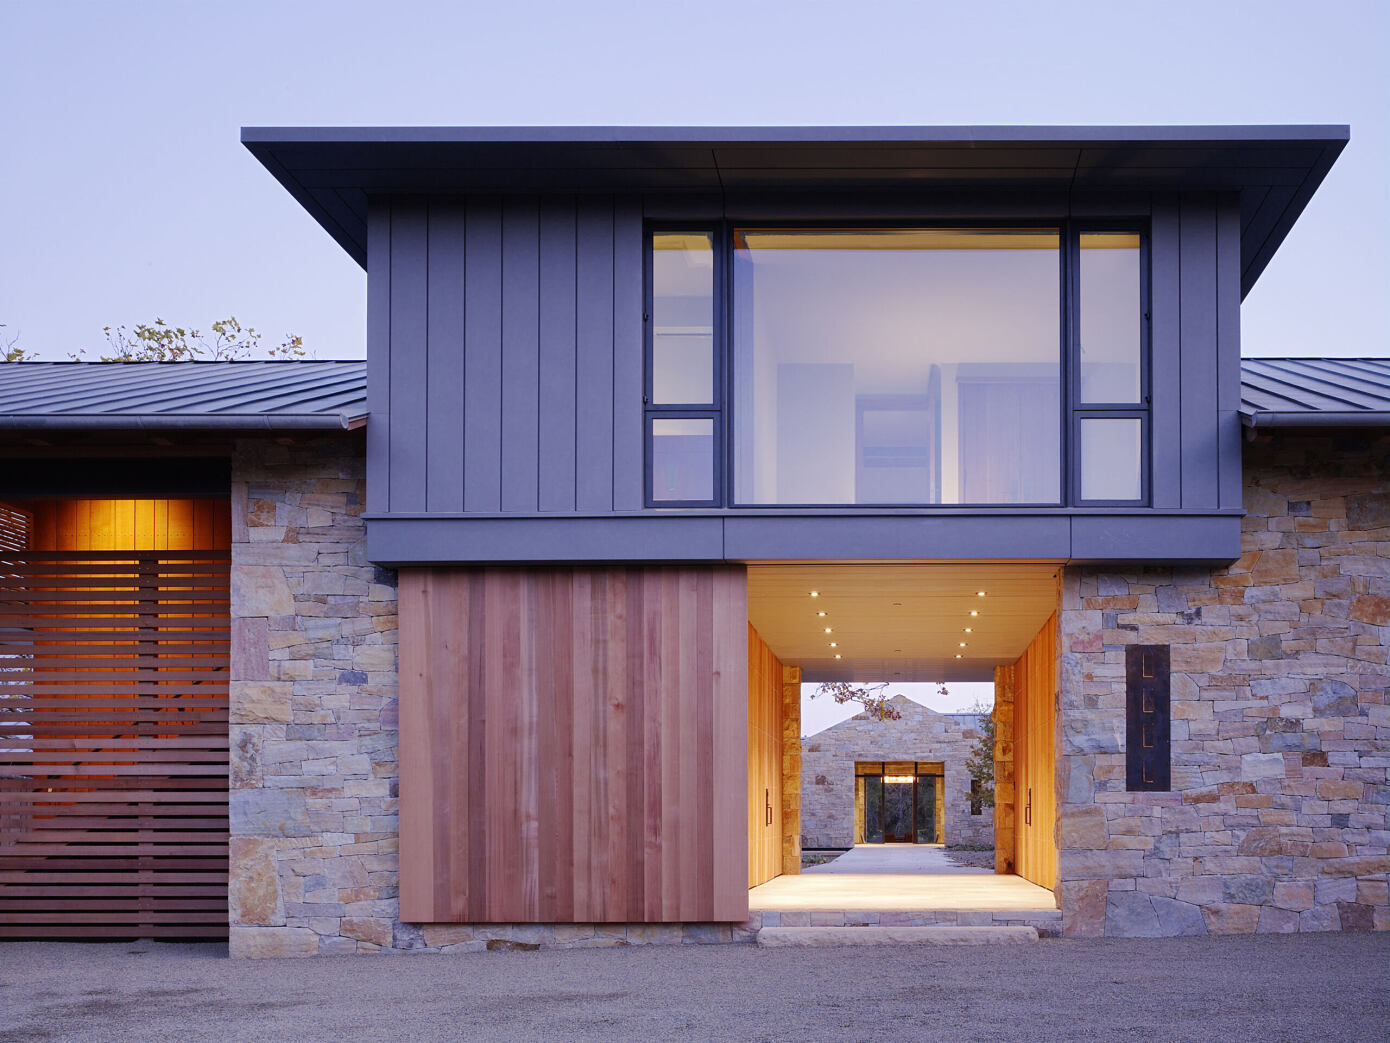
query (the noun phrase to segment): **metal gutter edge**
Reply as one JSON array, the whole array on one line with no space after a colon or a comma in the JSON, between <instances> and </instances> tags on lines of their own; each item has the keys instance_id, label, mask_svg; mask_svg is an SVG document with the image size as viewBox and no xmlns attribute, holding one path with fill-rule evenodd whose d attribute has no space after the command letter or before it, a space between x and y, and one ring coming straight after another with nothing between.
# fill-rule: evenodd
<instances>
[{"instance_id":1,"label":"metal gutter edge","mask_svg":"<svg viewBox=\"0 0 1390 1043\"><path fill-rule=\"evenodd\" d=\"M1364 410L1360 411L1290 411L1286 412L1260 411L1251 414L1241 413L1242 424L1248 428L1267 427L1368 427L1390 427L1390 412Z\"/></svg>"},{"instance_id":2,"label":"metal gutter edge","mask_svg":"<svg viewBox=\"0 0 1390 1043\"><path fill-rule=\"evenodd\" d=\"M367 415L325 414L295 414L281 415L255 414L221 414L201 415L179 414L149 414L135 415L107 414L53 415L0 415L0 430L22 431L101 430L190 431L197 430L263 430L267 431L316 430L355 430L366 425Z\"/></svg>"}]
</instances>

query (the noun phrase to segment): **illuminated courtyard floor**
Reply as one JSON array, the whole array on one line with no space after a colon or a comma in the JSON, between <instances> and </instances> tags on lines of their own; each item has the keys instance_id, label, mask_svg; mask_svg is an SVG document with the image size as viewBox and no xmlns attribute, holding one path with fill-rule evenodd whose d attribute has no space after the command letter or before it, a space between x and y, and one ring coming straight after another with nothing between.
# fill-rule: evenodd
<instances>
[{"instance_id":1,"label":"illuminated courtyard floor","mask_svg":"<svg viewBox=\"0 0 1390 1043\"><path fill-rule=\"evenodd\" d=\"M806 868L800 875L782 875L749 890L750 910L827 912L850 911L988 911L993 912L1056 911L1054 893L1015 875L1001 875L989 870L951 865L940 845L860 845L829 863Z\"/></svg>"}]
</instances>

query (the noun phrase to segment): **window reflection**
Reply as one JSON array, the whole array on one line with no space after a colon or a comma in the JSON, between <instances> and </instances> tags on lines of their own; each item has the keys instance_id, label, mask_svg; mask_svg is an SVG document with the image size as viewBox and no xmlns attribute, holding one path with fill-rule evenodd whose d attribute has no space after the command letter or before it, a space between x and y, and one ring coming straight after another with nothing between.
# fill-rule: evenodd
<instances>
[{"instance_id":1,"label":"window reflection","mask_svg":"<svg viewBox=\"0 0 1390 1043\"><path fill-rule=\"evenodd\" d=\"M738 502L752 504L889 504L1046 503L1060 500L1059 235L1054 229L877 229L869 230L746 230L736 235L734 264L735 466Z\"/></svg>"},{"instance_id":2,"label":"window reflection","mask_svg":"<svg viewBox=\"0 0 1390 1043\"><path fill-rule=\"evenodd\" d=\"M661 233L653 236L652 373L652 404L704 405L713 403L714 285L713 243L711 233Z\"/></svg>"},{"instance_id":3,"label":"window reflection","mask_svg":"<svg viewBox=\"0 0 1390 1043\"><path fill-rule=\"evenodd\" d=\"M714 494L714 420L710 418L660 418L651 420L652 501L711 501Z\"/></svg>"},{"instance_id":4,"label":"window reflection","mask_svg":"<svg viewBox=\"0 0 1390 1043\"><path fill-rule=\"evenodd\" d=\"M1142 497L1142 466L1141 445L1142 423L1139 418L1085 418L1080 421L1081 499L1093 501L1135 501Z\"/></svg>"},{"instance_id":5,"label":"window reflection","mask_svg":"<svg viewBox=\"0 0 1390 1043\"><path fill-rule=\"evenodd\" d=\"M1142 317L1140 239L1135 233L1087 233L1080 235L1080 295L1079 340L1081 400L1086 403L1129 404L1140 402L1140 364L1142 345Z\"/></svg>"}]
</instances>

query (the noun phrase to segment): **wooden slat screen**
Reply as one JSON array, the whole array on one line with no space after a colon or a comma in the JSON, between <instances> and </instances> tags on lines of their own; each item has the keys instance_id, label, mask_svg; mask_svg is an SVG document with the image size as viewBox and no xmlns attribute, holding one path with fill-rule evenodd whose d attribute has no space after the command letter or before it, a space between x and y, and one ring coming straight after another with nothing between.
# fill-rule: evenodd
<instances>
[{"instance_id":1,"label":"wooden slat screen","mask_svg":"<svg viewBox=\"0 0 1390 1043\"><path fill-rule=\"evenodd\" d=\"M127 937L227 937L228 804L229 553L225 551L21 552L0 554L0 938Z\"/></svg>"}]
</instances>

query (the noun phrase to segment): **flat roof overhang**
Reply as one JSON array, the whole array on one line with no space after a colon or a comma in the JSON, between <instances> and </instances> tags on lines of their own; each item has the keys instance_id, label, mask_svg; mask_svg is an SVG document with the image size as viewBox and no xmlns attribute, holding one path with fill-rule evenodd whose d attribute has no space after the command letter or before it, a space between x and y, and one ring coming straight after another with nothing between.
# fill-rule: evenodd
<instances>
[{"instance_id":1,"label":"flat roof overhang","mask_svg":"<svg viewBox=\"0 0 1390 1043\"><path fill-rule=\"evenodd\" d=\"M1242 294L1248 293L1350 138L1347 125L1281 126L629 127L244 127L241 141L339 244L365 269L368 198L377 194L595 192L689 193L836 192L921 193L941 190L1107 192L1202 190L1240 194Z\"/></svg>"}]
</instances>

